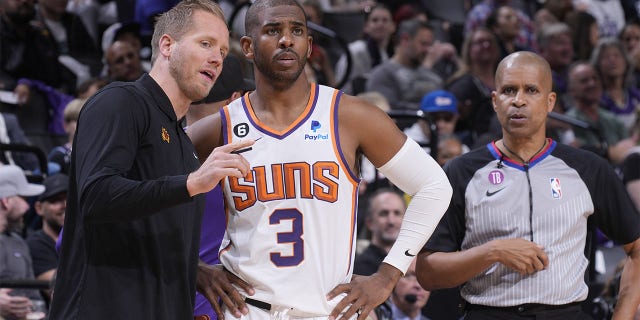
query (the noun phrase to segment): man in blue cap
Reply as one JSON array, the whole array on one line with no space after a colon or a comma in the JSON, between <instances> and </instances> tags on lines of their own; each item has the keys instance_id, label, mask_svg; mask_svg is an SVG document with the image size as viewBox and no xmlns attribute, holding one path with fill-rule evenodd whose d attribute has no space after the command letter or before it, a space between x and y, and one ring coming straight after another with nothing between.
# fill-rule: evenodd
<instances>
[{"instance_id":1,"label":"man in blue cap","mask_svg":"<svg viewBox=\"0 0 640 320\"><path fill-rule=\"evenodd\" d=\"M459 114L457 108L457 101L454 95L450 92L443 90L435 90L425 95L421 101L420 109L428 114L428 119L436 125L438 137L444 139L455 135L455 129ZM428 145L430 141L431 133L428 120L420 119L412 126L406 129L405 134L424 146ZM462 145L462 152L465 153L470 150L466 145Z\"/></svg>"}]
</instances>

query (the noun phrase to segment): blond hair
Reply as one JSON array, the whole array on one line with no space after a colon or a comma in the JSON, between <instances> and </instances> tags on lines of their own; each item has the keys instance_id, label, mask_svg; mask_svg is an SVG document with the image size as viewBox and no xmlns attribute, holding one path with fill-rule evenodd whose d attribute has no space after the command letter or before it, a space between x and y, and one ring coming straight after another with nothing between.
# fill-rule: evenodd
<instances>
[{"instance_id":1,"label":"blond hair","mask_svg":"<svg viewBox=\"0 0 640 320\"><path fill-rule=\"evenodd\" d=\"M380 93L376 91L370 91L366 92L362 92L356 96L376 106L380 109L388 113L391 109L388 100L385 96Z\"/></svg>"},{"instance_id":2,"label":"blond hair","mask_svg":"<svg viewBox=\"0 0 640 320\"><path fill-rule=\"evenodd\" d=\"M195 11L202 11L213 14L221 19L226 25L226 20L220 6L215 2L208 0L185 0L180 2L168 11L159 16L156 21L152 38L152 53L151 62L154 63L159 53L159 40L165 34L170 36L176 40L180 40L183 35L189 31L192 25L192 16Z\"/></svg>"},{"instance_id":3,"label":"blond hair","mask_svg":"<svg viewBox=\"0 0 640 320\"><path fill-rule=\"evenodd\" d=\"M74 99L68 103L65 107L64 111L63 112L63 117L65 122L77 121L81 110L87 100L88 99Z\"/></svg>"}]
</instances>

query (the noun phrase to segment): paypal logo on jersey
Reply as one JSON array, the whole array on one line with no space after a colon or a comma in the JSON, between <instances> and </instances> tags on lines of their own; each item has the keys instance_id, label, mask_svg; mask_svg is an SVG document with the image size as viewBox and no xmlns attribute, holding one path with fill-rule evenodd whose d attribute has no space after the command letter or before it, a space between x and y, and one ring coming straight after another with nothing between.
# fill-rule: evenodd
<instances>
[{"instance_id":1,"label":"paypal logo on jersey","mask_svg":"<svg viewBox=\"0 0 640 320\"><path fill-rule=\"evenodd\" d=\"M316 131L322 127L322 126L319 121L315 120L312 120L311 123L311 128L310 128L315 134L316 132Z\"/></svg>"},{"instance_id":2,"label":"paypal logo on jersey","mask_svg":"<svg viewBox=\"0 0 640 320\"><path fill-rule=\"evenodd\" d=\"M314 133L312 134L305 134L304 136L304 140L315 141L322 140L326 140L330 139L328 134L324 134L317 132L322 126L320 122L316 120L312 120L311 123L310 130Z\"/></svg>"}]
</instances>

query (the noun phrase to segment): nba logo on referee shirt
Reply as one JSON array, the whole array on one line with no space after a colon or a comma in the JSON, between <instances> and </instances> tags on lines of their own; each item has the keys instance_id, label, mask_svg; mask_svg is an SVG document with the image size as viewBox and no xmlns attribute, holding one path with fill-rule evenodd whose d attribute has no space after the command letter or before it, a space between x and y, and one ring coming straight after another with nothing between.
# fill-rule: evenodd
<instances>
[{"instance_id":1,"label":"nba logo on referee shirt","mask_svg":"<svg viewBox=\"0 0 640 320\"><path fill-rule=\"evenodd\" d=\"M561 199L562 197L562 193L560 181L558 178L550 178L551 194L554 199Z\"/></svg>"}]
</instances>

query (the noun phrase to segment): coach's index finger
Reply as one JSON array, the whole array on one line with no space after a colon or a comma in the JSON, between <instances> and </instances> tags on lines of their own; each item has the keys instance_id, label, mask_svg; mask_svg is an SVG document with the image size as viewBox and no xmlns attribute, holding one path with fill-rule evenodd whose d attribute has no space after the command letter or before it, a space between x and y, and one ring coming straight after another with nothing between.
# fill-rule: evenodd
<instances>
[{"instance_id":1,"label":"coach's index finger","mask_svg":"<svg viewBox=\"0 0 640 320\"><path fill-rule=\"evenodd\" d=\"M251 147L255 142L255 140L249 139L247 140L242 140L233 142L219 147L218 149L221 151L228 153L235 153L232 151L238 151Z\"/></svg>"}]
</instances>

